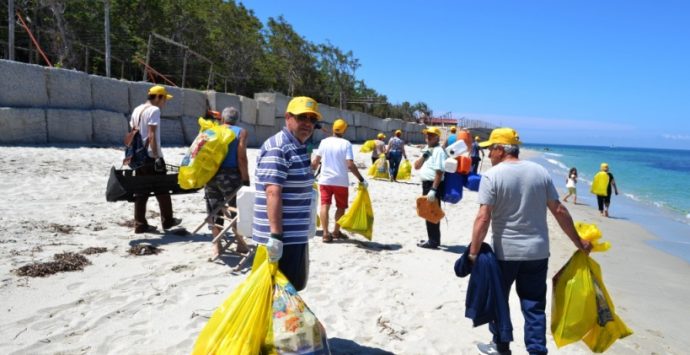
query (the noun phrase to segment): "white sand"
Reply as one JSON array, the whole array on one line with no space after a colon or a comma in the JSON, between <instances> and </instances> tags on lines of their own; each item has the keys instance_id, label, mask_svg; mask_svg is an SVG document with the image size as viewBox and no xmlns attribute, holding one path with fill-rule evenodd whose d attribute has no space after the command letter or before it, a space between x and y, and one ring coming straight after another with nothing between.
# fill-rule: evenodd
<instances>
[{"instance_id":1,"label":"white sand","mask_svg":"<svg viewBox=\"0 0 690 355\"><path fill-rule=\"evenodd\" d=\"M229 255L222 263L209 263L210 236L204 228L201 235L187 236L164 234L135 235L130 228L118 225L132 218L133 204L105 202L104 193L109 167L121 159L121 151L104 148L52 148L2 147L0 157L0 221L5 229L0 239L0 300L0 353L33 354L188 354L208 316L246 276L230 273L238 259ZM464 302L468 279L456 278L452 266L470 239L470 230L477 208L475 192L464 191L464 198L458 205L446 205L447 221L442 221L442 250L418 249L415 244L426 237L424 222L415 213L414 198L422 192L419 183L369 182L375 213L374 241L370 243L358 236L346 243L324 244L317 238L310 243L311 267L309 284L301 295L326 327L334 354L374 354L386 351L398 354L476 354L476 343L491 339L487 326L472 328L470 319L464 318ZM645 353L686 353L690 343L685 333L690 323L690 308L684 303L690 290L690 264L649 247L644 241L654 237L639 227L626 221L600 218L593 207L568 205L576 219L597 223L614 246L609 252L593 256L602 264L605 281L621 317L636 334L616 343L609 352L616 354ZM107 253L88 256L92 263L82 272L66 272L43 278L21 278L10 271L33 261L49 261L55 253L80 250L92 246L108 247ZM176 216L184 219L183 226L191 231L204 217L203 194L172 196ZM550 217L552 248L549 274L551 278L575 249ZM514 291L511 298L515 353L524 353L522 318ZM148 242L164 249L160 255L130 257L126 249L137 242ZM571 354L589 353L581 342L557 350L549 334L548 348L554 353ZM155 199L149 200L149 223L160 225ZM165 149L168 162L180 161L183 148ZM57 231L51 223L74 227L69 235ZM357 162L369 164L369 155L358 154ZM251 151L250 163L254 161L256 150Z\"/></svg>"}]
</instances>

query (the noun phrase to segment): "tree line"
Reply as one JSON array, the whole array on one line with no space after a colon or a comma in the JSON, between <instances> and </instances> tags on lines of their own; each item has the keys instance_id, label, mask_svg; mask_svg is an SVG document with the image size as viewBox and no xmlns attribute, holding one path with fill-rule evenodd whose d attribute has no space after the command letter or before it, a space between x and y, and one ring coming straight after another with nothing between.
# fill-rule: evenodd
<instances>
[{"instance_id":1,"label":"tree line","mask_svg":"<svg viewBox=\"0 0 690 355\"><path fill-rule=\"evenodd\" d=\"M131 80L142 80L143 63L148 55L151 67L174 82L179 82L184 75L185 87L205 89L225 90L250 97L256 92L275 91L290 95L308 95L325 104L368 113L380 117L394 117L411 121L420 116L431 116L432 110L423 102L390 103L386 96L368 85L355 74L362 65L350 50L344 50L329 42L315 43L300 35L283 16L270 17L264 25L252 10L234 1L210 0L14 0L16 8L24 18L29 28L54 65L104 75L104 5L108 2L110 10L110 34L113 76ZM15 45L25 51L17 50L16 59L43 64L23 27L16 26ZM155 39L149 48L149 35L155 33L187 46L194 52L210 60L213 66L181 47ZM8 28L7 0L0 10L0 38L6 39Z\"/></svg>"}]
</instances>

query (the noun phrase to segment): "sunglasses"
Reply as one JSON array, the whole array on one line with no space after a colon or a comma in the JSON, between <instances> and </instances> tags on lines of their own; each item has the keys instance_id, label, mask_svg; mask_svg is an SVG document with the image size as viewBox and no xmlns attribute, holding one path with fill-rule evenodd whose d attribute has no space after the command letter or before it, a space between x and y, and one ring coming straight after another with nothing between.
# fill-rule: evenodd
<instances>
[{"instance_id":1,"label":"sunglasses","mask_svg":"<svg viewBox=\"0 0 690 355\"><path fill-rule=\"evenodd\" d=\"M318 120L315 116L306 114L302 114L298 115L293 115L298 122L303 123L310 123L313 125L317 125L315 124L319 121Z\"/></svg>"}]
</instances>

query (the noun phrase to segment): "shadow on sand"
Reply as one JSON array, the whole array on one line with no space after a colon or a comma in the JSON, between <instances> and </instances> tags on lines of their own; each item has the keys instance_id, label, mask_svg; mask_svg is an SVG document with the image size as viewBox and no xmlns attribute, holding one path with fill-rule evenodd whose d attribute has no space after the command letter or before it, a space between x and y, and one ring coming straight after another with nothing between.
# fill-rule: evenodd
<instances>
[{"instance_id":1,"label":"shadow on sand","mask_svg":"<svg viewBox=\"0 0 690 355\"><path fill-rule=\"evenodd\" d=\"M394 353L378 348L374 348L370 347L362 346L351 340L339 338L330 338L328 342L331 354L336 355L394 355Z\"/></svg>"},{"instance_id":2,"label":"shadow on sand","mask_svg":"<svg viewBox=\"0 0 690 355\"><path fill-rule=\"evenodd\" d=\"M442 245L438 247L440 248L439 249L446 252L457 254L463 254L467 248L467 246L465 245L458 245L446 246Z\"/></svg>"}]
</instances>

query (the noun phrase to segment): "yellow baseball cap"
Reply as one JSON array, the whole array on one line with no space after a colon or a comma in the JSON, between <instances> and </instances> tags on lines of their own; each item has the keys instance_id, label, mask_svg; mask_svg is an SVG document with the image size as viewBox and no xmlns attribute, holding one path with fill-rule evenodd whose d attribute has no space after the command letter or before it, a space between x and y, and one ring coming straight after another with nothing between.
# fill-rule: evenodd
<instances>
[{"instance_id":1,"label":"yellow baseball cap","mask_svg":"<svg viewBox=\"0 0 690 355\"><path fill-rule=\"evenodd\" d=\"M347 122L341 118L339 118L333 123L333 127L332 128L335 133L341 134L345 133L346 130L348 126Z\"/></svg>"},{"instance_id":2,"label":"yellow baseball cap","mask_svg":"<svg viewBox=\"0 0 690 355\"><path fill-rule=\"evenodd\" d=\"M483 148L490 146L494 144L505 144L518 145L523 143L519 139L519 135L514 129L506 127L493 129L491 133L488 141L482 142L478 145Z\"/></svg>"},{"instance_id":3,"label":"yellow baseball cap","mask_svg":"<svg viewBox=\"0 0 690 355\"><path fill-rule=\"evenodd\" d=\"M400 136L402 133L403 132L399 129L395 131L395 135L398 136Z\"/></svg>"},{"instance_id":4,"label":"yellow baseball cap","mask_svg":"<svg viewBox=\"0 0 690 355\"><path fill-rule=\"evenodd\" d=\"M441 136L441 132L439 128L437 127L430 127L423 129L422 133L425 134L434 134L440 137Z\"/></svg>"},{"instance_id":5,"label":"yellow baseball cap","mask_svg":"<svg viewBox=\"0 0 690 355\"><path fill-rule=\"evenodd\" d=\"M383 133L379 133L377 136L378 139L385 139L386 137Z\"/></svg>"},{"instance_id":6,"label":"yellow baseball cap","mask_svg":"<svg viewBox=\"0 0 690 355\"><path fill-rule=\"evenodd\" d=\"M286 111L286 113L289 113L293 115L300 115L306 113L311 113L315 115L319 121L322 117L318 109L318 103L313 99L309 97L303 96L292 98L288 104Z\"/></svg>"},{"instance_id":7,"label":"yellow baseball cap","mask_svg":"<svg viewBox=\"0 0 690 355\"><path fill-rule=\"evenodd\" d=\"M163 86L159 85L154 85L156 86L151 87L148 92L148 95L154 95L165 96L167 100L169 100L173 98L173 96L169 94Z\"/></svg>"},{"instance_id":8,"label":"yellow baseball cap","mask_svg":"<svg viewBox=\"0 0 690 355\"><path fill-rule=\"evenodd\" d=\"M601 170L608 169L608 167L609 167L607 163L601 163L600 168Z\"/></svg>"},{"instance_id":9,"label":"yellow baseball cap","mask_svg":"<svg viewBox=\"0 0 690 355\"><path fill-rule=\"evenodd\" d=\"M457 129L455 126L451 126L450 128L450 132L455 133Z\"/></svg>"},{"instance_id":10,"label":"yellow baseball cap","mask_svg":"<svg viewBox=\"0 0 690 355\"><path fill-rule=\"evenodd\" d=\"M480 139L480 137L479 136L475 136L474 140L475 138L475 141L479 141Z\"/></svg>"}]
</instances>

